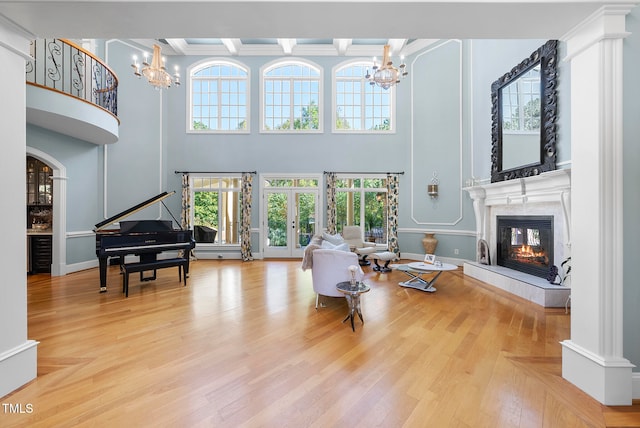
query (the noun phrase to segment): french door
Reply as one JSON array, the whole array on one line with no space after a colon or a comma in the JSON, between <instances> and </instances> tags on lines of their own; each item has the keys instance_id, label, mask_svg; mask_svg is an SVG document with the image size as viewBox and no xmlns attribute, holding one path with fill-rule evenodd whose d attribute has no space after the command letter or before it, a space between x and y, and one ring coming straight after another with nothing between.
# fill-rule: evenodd
<instances>
[{"instance_id":1,"label":"french door","mask_svg":"<svg viewBox=\"0 0 640 428\"><path fill-rule=\"evenodd\" d=\"M263 188L263 229L264 257L273 258L279 257L288 258L303 257L303 253L310 240L316 232L318 215L319 197L317 185L313 188L294 186L301 183L294 179L272 180L271 184L277 185ZM292 187L278 186L283 183L291 183Z\"/></svg>"}]
</instances>

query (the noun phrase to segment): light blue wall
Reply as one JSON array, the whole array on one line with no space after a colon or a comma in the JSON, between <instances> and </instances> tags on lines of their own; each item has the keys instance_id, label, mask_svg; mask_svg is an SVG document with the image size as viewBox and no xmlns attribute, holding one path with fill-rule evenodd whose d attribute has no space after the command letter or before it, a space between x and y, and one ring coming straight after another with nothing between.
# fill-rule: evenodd
<instances>
[{"instance_id":1,"label":"light blue wall","mask_svg":"<svg viewBox=\"0 0 640 428\"><path fill-rule=\"evenodd\" d=\"M183 76L184 85L160 93L132 75L130 65L134 47L123 42L110 42L106 52L110 66L119 76L119 115L122 120L119 143L107 148L108 181L107 186L109 208L123 208L143 199L161 184L163 190L180 190L180 176L173 171L257 171L261 173L321 173L325 171L404 172L400 179L401 197L400 242L402 252L423 253L421 245L422 230L433 229L433 223L449 222L453 225L435 227L470 230L474 225L473 213L467 196L460 190L463 177L468 176L460 159L467 151L468 139L461 140L461 102L466 75L462 61L462 43L455 41L418 53L407 59L411 76L397 87L396 133L384 135L356 134L332 134L330 121L332 98L331 71L337 64L353 58L305 57L323 69L323 132L319 134L268 134L259 132L260 68L276 58L270 57L241 57L239 61L250 68L250 133L237 135L221 134L194 135L186 133L186 112L187 82ZM447 237L443 235L440 256L453 256L453 248L459 248L459 258L475 258L475 240L471 235L462 240L456 234L456 244L446 245ZM436 166L441 180L441 198L434 206L426 195L426 187ZM189 67L205 57L169 57L170 66L178 64L184 75ZM428 159L425 166L410 163L412 150L417 150ZM253 229L257 228L260 209L258 195L254 192ZM443 86L432 82L449 78L455 90L442 93ZM179 197L166 202L174 214L179 212ZM121 173L122 168L135 169L133 180ZM411 79L417 88L411 99ZM161 170L160 178L153 174ZM122 197L123 188L128 195Z\"/></svg>"},{"instance_id":2,"label":"light blue wall","mask_svg":"<svg viewBox=\"0 0 640 428\"><path fill-rule=\"evenodd\" d=\"M472 70L473 79L472 83L473 147L473 176L482 180L489 180L491 171L491 84L518 64L546 42L546 40L472 40ZM558 84L557 163L559 168L570 167L571 154L570 149L570 74L569 65L562 61L565 49L564 43L559 43L558 54Z\"/></svg>"},{"instance_id":3,"label":"light blue wall","mask_svg":"<svg viewBox=\"0 0 640 428\"><path fill-rule=\"evenodd\" d=\"M186 133L187 80L183 77L189 66L206 58L191 56L168 57L169 66L180 65L184 85L159 92L132 74L130 65L133 54L142 55L135 45L125 41L113 40L100 45L99 52L119 77L118 114L121 121L119 142L104 148L75 142L91 154L90 166L78 176L70 172L69 188L73 198L90 200L94 203L81 219L75 220L79 214L70 209L68 232L91 230L95 223L163 191L180 191L180 176L173 171L256 171L260 173L321 173L325 171L404 172L401 178L399 233L400 250L406 254L421 254L423 231L435 231L439 241L437 256L475 260L475 219L468 194L461 189L468 177L489 177L490 127L490 84L541 45L545 41L448 41L437 43L407 58L410 76L397 87L396 133L384 135L356 134L335 134L331 133L332 68L350 58L306 57L323 69L323 132L319 134L265 134L259 132L260 68L276 58L272 57L240 57L240 61L250 68L250 133L237 135L221 134L196 135ZM95 260L93 242L74 241L68 245L68 263ZM425 192L435 170L438 174L441 195L432 201ZM170 218L162 207L158 206L137 214L133 218ZM259 211L258 184L255 180L252 228L258 229ZM45 152L60 151L67 137L49 138L54 147L40 148ZM180 215L180 196L176 195L165 202L176 217ZM257 246L257 237L255 233L251 241ZM48 139L33 134L32 139ZM66 165L66 154L59 161Z\"/></svg>"},{"instance_id":4,"label":"light blue wall","mask_svg":"<svg viewBox=\"0 0 640 428\"><path fill-rule=\"evenodd\" d=\"M72 264L95 259L95 237L90 232L100 218L100 206L101 196L98 185L100 168L99 161L99 147L93 144L37 127L28 124L26 130L27 146L37 149L48 154L66 167L67 199L67 214L66 223L67 233L81 232L76 236L67 239L67 263Z\"/></svg>"},{"instance_id":5,"label":"light blue wall","mask_svg":"<svg viewBox=\"0 0 640 428\"><path fill-rule=\"evenodd\" d=\"M624 200L624 310L624 356L636 365L634 372L640 372L640 335L637 330L640 325L640 312L638 308L640 301L640 266L638 262L640 235L640 223L639 219L640 207L640 194L638 187L640 180L640 120L639 116L640 108L640 80L637 75L640 68L640 9L636 7L626 19L627 29L632 34L623 41L624 61L624 99L623 103L624 115L624 188L623 192Z\"/></svg>"}]
</instances>

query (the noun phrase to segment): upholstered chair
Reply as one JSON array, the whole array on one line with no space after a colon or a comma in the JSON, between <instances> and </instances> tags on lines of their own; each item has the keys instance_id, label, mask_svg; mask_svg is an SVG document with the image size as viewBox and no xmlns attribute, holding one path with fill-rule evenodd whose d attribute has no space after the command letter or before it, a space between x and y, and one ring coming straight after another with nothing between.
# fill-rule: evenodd
<instances>
[{"instance_id":1,"label":"upholstered chair","mask_svg":"<svg viewBox=\"0 0 640 428\"><path fill-rule=\"evenodd\" d=\"M353 251L360 256L359 264L363 266L367 266L371 263L367 258L368 255L377 252L376 243L364 242L361 226L344 226L342 233L343 238L349 245L352 251Z\"/></svg>"},{"instance_id":2,"label":"upholstered chair","mask_svg":"<svg viewBox=\"0 0 640 428\"><path fill-rule=\"evenodd\" d=\"M356 266L356 281L362 281L364 273L358 265L358 257L355 253L344 251L329 249L315 249L313 253L312 278L313 289L316 293L316 310L318 307L320 295L331 297L345 297L344 293L337 290L336 285L340 282L351 280L350 266Z\"/></svg>"}]
</instances>

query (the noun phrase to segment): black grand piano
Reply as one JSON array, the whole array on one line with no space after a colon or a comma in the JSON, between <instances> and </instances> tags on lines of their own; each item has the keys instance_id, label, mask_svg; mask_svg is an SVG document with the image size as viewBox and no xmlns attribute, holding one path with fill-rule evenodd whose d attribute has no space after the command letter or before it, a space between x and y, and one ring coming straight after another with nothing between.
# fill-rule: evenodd
<instances>
[{"instance_id":1,"label":"black grand piano","mask_svg":"<svg viewBox=\"0 0 640 428\"><path fill-rule=\"evenodd\" d=\"M172 221L154 220L120 221L123 219L141 210L167 198L176 192L164 192L137 205L113 216L95 225L94 231L96 235L96 254L99 260L100 280L100 292L106 292L107 262L110 257L119 257L122 263L126 255L139 255L141 263L155 261L160 252L174 250L183 250L187 252L187 262L183 273L187 277L189 267L188 258L188 252L196 246L191 230L173 229ZM120 222L120 229L105 229L116 222ZM167 210L177 224L179 223L167 208Z\"/></svg>"}]
</instances>

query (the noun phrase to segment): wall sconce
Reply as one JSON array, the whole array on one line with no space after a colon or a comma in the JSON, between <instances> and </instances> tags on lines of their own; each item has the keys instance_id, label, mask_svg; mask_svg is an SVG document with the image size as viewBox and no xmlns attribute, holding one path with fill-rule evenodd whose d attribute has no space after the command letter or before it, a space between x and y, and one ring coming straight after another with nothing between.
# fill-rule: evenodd
<instances>
[{"instance_id":1,"label":"wall sconce","mask_svg":"<svg viewBox=\"0 0 640 428\"><path fill-rule=\"evenodd\" d=\"M431 180L431 183L427 185L428 195L432 198L430 199L434 199L438 197L439 187L439 180L437 177L437 171L434 171L433 176Z\"/></svg>"}]
</instances>

